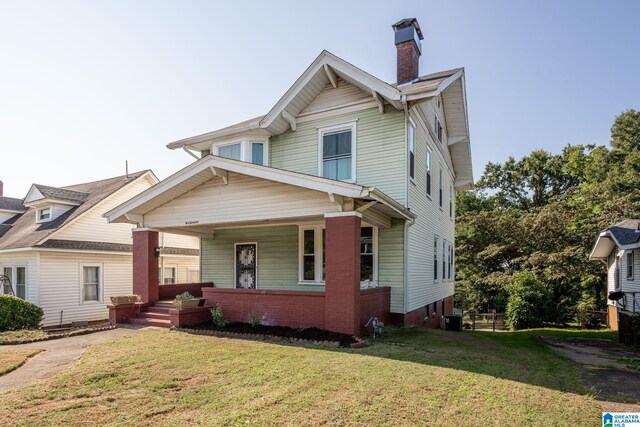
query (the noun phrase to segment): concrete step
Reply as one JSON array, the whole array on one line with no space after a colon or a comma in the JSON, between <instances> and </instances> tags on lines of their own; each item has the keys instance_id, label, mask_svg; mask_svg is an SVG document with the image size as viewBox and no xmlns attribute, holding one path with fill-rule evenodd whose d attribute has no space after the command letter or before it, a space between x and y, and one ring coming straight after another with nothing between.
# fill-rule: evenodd
<instances>
[{"instance_id":1,"label":"concrete step","mask_svg":"<svg viewBox=\"0 0 640 427\"><path fill-rule=\"evenodd\" d=\"M142 312L137 315L138 318L144 318L155 319L168 320L170 319L170 315L166 312L153 312L145 311L147 312Z\"/></svg>"},{"instance_id":2,"label":"concrete step","mask_svg":"<svg viewBox=\"0 0 640 427\"><path fill-rule=\"evenodd\" d=\"M171 308L175 308L174 307L173 301L156 301L154 304L155 307Z\"/></svg>"},{"instance_id":3,"label":"concrete step","mask_svg":"<svg viewBox=\"0 0 640 427\"><path fill-rule=\"evenodd\" d=\"M130 319L130 323L139 325L144 326L154 326L159 327L170 328L170 320L156 319L135 317Z\"/></svg>"},{"instance_id":4,"label":"concrete step","mask_svg":"<svg viewBox=\"0 0 640 427\"><path fill-rule=\"evenodd\" d=\"M153 313L157 313L169 315L169 310L173 308L174 307L161 307L149 306L151 307L147 307L144 312Z\"/></svg>"}]
</instances>

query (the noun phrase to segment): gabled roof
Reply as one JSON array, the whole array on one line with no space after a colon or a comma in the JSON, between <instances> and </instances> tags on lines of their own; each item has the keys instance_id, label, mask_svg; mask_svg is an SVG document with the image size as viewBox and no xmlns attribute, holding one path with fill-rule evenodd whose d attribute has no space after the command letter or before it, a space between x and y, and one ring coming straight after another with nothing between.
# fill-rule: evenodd
<instances>
[{"instance_id":1,"label":"gabled roof","mask_svg":"<svg viewBox=\"0 0 640 427\"><path fill-rule=\"evenodd\" d=\"M15 212L24 212L27 208L23 204L21 199L13 198L12 197L0 196L0 210L3 210Z\"/></svg>"},{"instance_id":2,"label":"gabled roof","mask_svg":"<svg viewBox=\"0 0 640 427\"><path fill-rule=\"evenodd\" d=\"M640 248L640 220L636 219L626 219L610 227L606 230L600 233L597 239L593 249L590 255L590 259L594 260L603 259L607 259L613 249L616 247L623 250Z\"/></svg>"},{"instance_id":3,"label":"gabled roof","mask_svg":"<svg viewBox=\"0 0 640 427\"><path fill-rule=\"evenodd\" d=\"M201 151L208 150L212 142L243 134L266 136L278 135L296 127L298 115L328 86L338 87L338 81L343 80L369 94L383 112L385 103L399 110L410 108L413 104L441 94L447 118L447 132L456 180L456 188L463 189L470 188L473 182L465 86L464 81L464 68L458 68L422 76L410 84L397 85L387 83L325 50L320 54L271 109L267 114L210 132L169 143L167 147L171 149L185 148ZM450 127L449 117L456 119L456 125Z\"/></svg>"},{"instance_id":4,"label":"gabled roof","mask_svg":"<svg viewBox=\"0 0 640 427\"><path fill-rule=\"evenodd\" d=\"M66 202L73 204L80 204L87 198L88 194L84 192L73 191L66 188L60 188L42 185L40 184L33 184L24 200L24 204L29 204L43 199L55 201Z\"/></svg>"},{"instance_id":5,"label":"gabled roof","mask_svg":"<svg viewBox=\"0 0 640 427\"><path fill-rule=\"evenodd\" d=\"M150 174L157 183L157 179L149 169L124 176L120 176L103 180L68 186L60 188L63 192L58 194L69 196L76 194L84 194L84 200L60 216L49 222L41 223L35 223L35 208L31 207L23 213L18 215L5 223L12 221L12 225L1 227L0 232L0 250L34 247L43 243L51 234L67 225L85 213L112 194L146 174ZM39 186L38 188L45 187L45 192L54 187Z\"/></svg>"},{"instance_id":6,"label":"gabled roof","mask_svg":"<svg viewBox=\"0 0 640 427\"><path fill-rule=\"evenodd\" d=\"M103 216L110 222L125 222L136 223L143 227L143 215L210 180L214 176L221 176L226 180L227 172L231 172L326 193L338 196L375 201L384 206L393 216L410 220L416 216L403 206L376 188L299 173L220 157L212 155L208 155L191 164L122 204L107 212Z\"/></svg>"}]
</instances>

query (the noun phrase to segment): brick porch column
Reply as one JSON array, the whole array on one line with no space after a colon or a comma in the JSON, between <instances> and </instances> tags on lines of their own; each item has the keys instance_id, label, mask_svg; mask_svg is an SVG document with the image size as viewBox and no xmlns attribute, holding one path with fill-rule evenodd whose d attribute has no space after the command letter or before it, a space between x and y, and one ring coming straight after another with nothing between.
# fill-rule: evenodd
<instances>
[{"instance_id":1,"label":"brick porch column","mask_svg":"<svg viewBox=\"0 0 640 427\"><path fill-rule=\"evenodd\" d=\"M360 331L360 258L361 214L356 212L325 213L325 255L326 259L325 268L325 328L331 331L359 335Z\"/></svg>"},{"instance_id":2,"label":"brick porch column","mask_svg":"<svg viewBox=\"0 0 640 427\"><path fill-rule=\"evenodd\" d=\"M140 296L142 302L147 303L159 300L159 278L158 274L159 262L154 253L159 241L159 232L144 228L133 229L133 293Z\"/></svg>"}]
</instances>

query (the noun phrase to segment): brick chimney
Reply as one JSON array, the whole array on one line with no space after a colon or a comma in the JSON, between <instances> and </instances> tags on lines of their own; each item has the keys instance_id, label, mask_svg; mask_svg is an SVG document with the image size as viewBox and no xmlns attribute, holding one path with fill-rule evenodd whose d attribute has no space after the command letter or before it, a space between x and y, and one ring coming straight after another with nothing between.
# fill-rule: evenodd
<instances>
[{"instance_id":1,"label":"brick chimney","mask_svg":"<svg viewBox=\"0 0 640 427\"><path fill-rule=\"evenodd\" d=\"M397 50L397 84L399 85L412 82L418 78L419 74L419 60L421 53L421 41L423 37L421 30L416 18L406 18L392 25L395 35L395 43Z\"/></svg>"}]
</instances>

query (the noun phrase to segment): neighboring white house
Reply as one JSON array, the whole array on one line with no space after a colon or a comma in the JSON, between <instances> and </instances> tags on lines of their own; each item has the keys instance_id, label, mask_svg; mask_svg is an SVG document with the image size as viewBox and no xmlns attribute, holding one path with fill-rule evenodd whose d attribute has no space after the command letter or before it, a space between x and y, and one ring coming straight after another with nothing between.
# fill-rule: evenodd
<instances>
[{"instance_id":1,"label":"neighboring white house","mask_svg":"<svg viewBox=\"0 0 640 427\"><path fill-rule=\"evenodd\" d=\"M12 293L42 307L45 315L43 325L49 326L81 321L104 320L108 318L107 305L113 295L132 295L132 226L127 224L108 224L102 214L154 185L158 180L152 171L148 170L123 176L60 188L33 184L23 200L0 195L0 276L6 276L0 293ZM160 280L161 284L199 282L199 238L163 233L160 237L159 252Z\"/></svg>"},{"instance_id":2,"label":"neighboring white house","mask_svg":"<svg viewBox=\"0 0 640 427\"><path fill-rule=\"evenodd\" d=\"M636 275L636 271L640 272L640 219L627 219L612 226L600 233L589 258L606 264L607 272L607 296L617 292L621 292L622 299L607 299L608 304L609 326L617 331L620 314L632 314L640 310L640 275Z\"/></svg>"}]
</instances>

